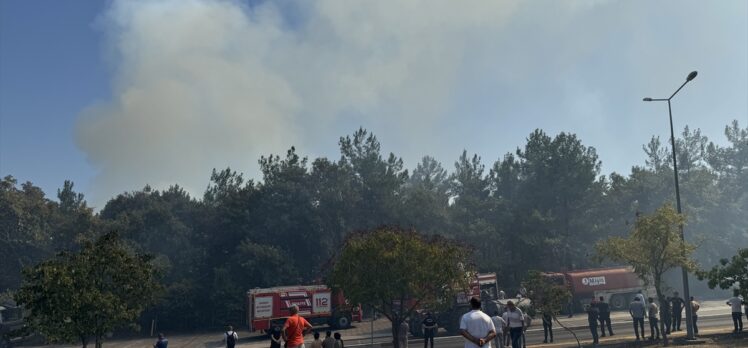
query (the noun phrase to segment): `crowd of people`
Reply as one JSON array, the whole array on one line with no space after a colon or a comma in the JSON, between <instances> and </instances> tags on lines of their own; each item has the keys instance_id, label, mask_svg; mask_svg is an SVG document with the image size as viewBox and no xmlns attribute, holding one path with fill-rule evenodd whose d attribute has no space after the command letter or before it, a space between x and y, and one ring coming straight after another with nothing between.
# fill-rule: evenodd
<instances>
[{"instance_id":1,"label":"crowd of people","mask_svg":"<svg viewBox=\"0 0 748 348\"><path fill-rule=\"evenodd\" d=\"M495 348L526 348L526 332L533 319L514 304L512 300L506 302L506 310L502 313L495 311L491 317L483 311L480 297L472 297L470 301L471 310L462 316L460 322L460 333L465 339L465 348L491 348L491 342ZM692 296L688 303L676 292L659 305L653 297L646 298L640 291L629 305L629 313L632 319L636 341L646 338L644 322L648 319L650 332L649 340L659 340L663 334L660 330L660 320L666 334L682 330L682 317L686 305L690 305L694 334L698 334L698 313L701 305ZM312 332L312 325L298 313L298 306L289 307L291 315L285 322L282 328L277 328L271 333L270 348L305 348L304 336ZM614 335L611 322L610 305L604 301L604 296L592 300L586 308L589 329L593 339L593 344L599 343L599 337L605 337ZM725 303L731 308L735 334L743 331L743 308L748 318L748 304L735 289L734 296ZM327 330L323 340L318 332L314 332L314 339L311 343L311 348L346 348L339 332L333 333ZM439 327L436 318L430 313L426 313L421 325L424 336L424 348L434 348L434 339ZM543 343L553 343L553 313L541 312L544 336ZM227 348L234 348L238 340L238 334L229 326L223 334L223 342ZM402 322L398 332L400 348L407 348L409 327L408 322ZM168 339L160 333L153 348L168 348Z\"/></svg>"},{"instance_id":2,"label":"crowd of people","mask_svg":"<svg viewBox=\"0 0 748 348\"><path fill-rule=\"evenodd\" d=\"M531 318L514 305L512 301L507 302L506 310L501 316L497 311L492 318L481 311L481 301L477 297L470 300L472 310L462 317L460 325L460 334L466 339L465 348L487 348L492 341L494 348L502 348L509 345L513 348L526 348L525 333L531 322ZM646 298L640 291L629 305L629 313L631 317L637 342L647 337L645 330L645 320L649 322L649 340L658 340L665 334L683 330L683 312L687 305L691 305L691 315L694 334L698 334L698 313L702 305L691 296L687 302L676 292L669 296L660 304L652 297ZM592 300L585 309L587 316L589 329L593 339L593 344L599 343L599 337L613 336L610 305L604 301L604 296ZM731 308L735 334L743 331L743 308L748 318L748 304L736 290L733 297L725 303ZM541 312L544 337L543 343L553 342L553 317L551 313ZM664 333L660 331L662 326Z\"/></svg>"}]
</instances>

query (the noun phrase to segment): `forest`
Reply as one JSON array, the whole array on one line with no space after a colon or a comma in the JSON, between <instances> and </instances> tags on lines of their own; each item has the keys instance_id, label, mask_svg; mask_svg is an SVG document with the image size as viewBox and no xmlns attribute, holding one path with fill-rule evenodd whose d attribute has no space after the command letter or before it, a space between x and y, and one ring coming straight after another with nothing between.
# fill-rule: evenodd
<instances>
[{"instance_id":1,"label":"forest","mask_svg":"<svg viewBox=\"0 0 748 348\"><path fill-rule=\"evenodd\" d=\"M376 136L363 128L339 139L340 158L306 158L300 149L292 147L285 154L260 157L261 177L253 180L230 168L206 169L209 184L201 197L193 197L177 184L160 190L145 185L141 190L119 194L95 212L69 180L52 197L33 184L8 175L0 181L0 290L11 292L20 288L22 270L110 231L116 231L132 250L150 254L165 290L158 303L142 315L143 323L157 317L161 328L190 329L244 324L245 293L250 288L325 281L331 262L348 234L385 225L412 228L424 234L437 234L469 245L474 263L480 271L497 272L503 288L516 289L530 270L555 271L602 266L593 261L595 243L608 237L628 235L639 214L649 213L675 198L670 140L654 137L642 147L643 163L633 164L629 173L603 173L596 150L571 133L548 134L538 128L516 150L487 160L465 151L451 164L443 164L427 155L411 169L395 153L384 153ZM696 245L695 258L702 267L709 268L748 244L748 130L735 121L727 125L717 144L698 131L685 127L676 138L678 168L685 219L685 238ZM694 279L692 294L712 292Z\"/></svg>"}]
</instances>

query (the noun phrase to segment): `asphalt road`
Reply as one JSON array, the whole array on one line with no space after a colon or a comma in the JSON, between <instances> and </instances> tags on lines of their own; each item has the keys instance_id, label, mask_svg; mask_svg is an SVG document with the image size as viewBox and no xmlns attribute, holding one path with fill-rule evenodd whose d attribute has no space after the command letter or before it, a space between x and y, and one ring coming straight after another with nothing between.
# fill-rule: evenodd
<instances>
[{"instance_id":1,"label":"asphalt road","mask_svg":"<svg viewBox=\"0 0 748 348\"><path fill-rule=\"evenodd\" d=\"M699 331L704 334L709 333L731 331L733 323L729 314L699 317L698 323ZM636 340L631 319L612 323L614 336L600 337L601 342L626 339L633 341ZM572 344L576 345L576 341L572 334L560 327L554 322L554 345L549 344L545 346L568 346ZM464 346L464 339L460 336L445 336L435 338L435 347L440 348L460 348ZM526 333L527 345L537 345L542 343L544 337L542 325L538 326L532 325ZM590 345L592 342L592 336L588 327L582 327L579 326L571 328L583 345ZM424 341L420 339L413 339L409 341L409 346L414 347L421 347ZM676 332L675 336L685 336L685 321L682 322L682 331ZM645 331L648 337L650 333L648 321L645 321ZM748 333L745 333L747 340L748 338Z\"/></svg>"}]
</instances>

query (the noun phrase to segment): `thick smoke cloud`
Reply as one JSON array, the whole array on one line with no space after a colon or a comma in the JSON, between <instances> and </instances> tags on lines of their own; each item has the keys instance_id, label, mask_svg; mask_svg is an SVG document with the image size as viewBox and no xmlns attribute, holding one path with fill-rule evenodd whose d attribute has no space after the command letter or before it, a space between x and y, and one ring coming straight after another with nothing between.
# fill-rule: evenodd
<instances>
[{"instance_id":1,"label":"thick smoke cloud","mask_svg":"<svg viewBox=\"0 0 748 348\"><path fill-rule=\"evenodd\" d=\"M158 188L177 183L198 196L206 186L210 169L230 167L255 176L259 155L283 152L293 144L310 156L336 156L336 138L362 126L375 132L387 147L413 164L422 154L434 155L448 166L464 147L481 154L487 162L523 143L526 135L537 126L552 132L564 130L575 132L589 144L597 146L605 164L621 162L612 168L620 170L641 160L640 147L658 128L641 126L651 120L652 105L640 106L642 94L670 90L675 80L695 68L716 67L699 78L707 94L710 75L714 85L745 72L744 62L731 71L723 67L746 58L745 48L733 43L744 37L740 21L722 19L727 14L746 9L739 1L709 7L653 5L649 2L584 1L468 1L355 1L329 0L290 2L267 1L252 5L237 1L162 0L154 1L115 1L97 23L105 32L115 74L111 99L92 105L82 113L77 126L77 142L98 172L88 195L98 207L115 193L138 189L147 183ZM681 122L704 128L713 139L736 114L720 113L719 107L703 106L723 118L715 118L713 130L679 115ZM745 83L729 90L738 95L746 90ZM672 37L690 37L686 42ZM684 103L678 107L697 109ZM688 20L696 15L700 23Z\"/></svg>"},{"instance_id":2,"label":"thick smoke cloud","mask_svg":"<svg viewBox=\"0 0 748 348\"><path fill-rule=\"evenodd\" d=\"M341 134L335 124L344 119L363 117L378 123L396 122L403 134L424 132L429 119L444 116L466 47L459 42L472 31L497 28L512 8L508 3L490 2L473 7L454 8L449 1L373 2L317 1L296 9L304 15L294 19L284 18L280 9L270 2L250 9L235 1L167 0L143 2L119 1L101 19L115 55L116 77L113 100L88 107L79 120L78 143L100 172L93 185L94 200L99 201L121 191L136 189L147 183L157 187L178 183L197 194L205 187L210 169L229 166L252 172L260 154L280 153L290 146L310 144L324 139L329 142Z\"/></svg>"}]
</instances>

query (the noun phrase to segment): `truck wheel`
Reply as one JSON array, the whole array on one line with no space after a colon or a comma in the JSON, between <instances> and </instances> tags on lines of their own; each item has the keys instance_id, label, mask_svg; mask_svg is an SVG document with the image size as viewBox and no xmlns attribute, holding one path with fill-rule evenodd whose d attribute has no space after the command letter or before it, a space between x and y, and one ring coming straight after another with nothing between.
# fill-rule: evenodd
<instances>
[{"instance_id":1,"label":"truck wheel","mask_svg":"<svg viewBox=\"0 0 748 348\"><path fill-rule=\"evenodd\" d=\"M620 310L625 309L627 304L626 301L626 297L622 295L613 295L610 300L610 303L611 309Z\"/></svg>"},{"instance_id":2,"label":"truck wheel","mask_svg":"<svg viewBox=\"0 0 748 348\"><path fill-rule=\"evenodd\" d=\"M346 329L351 327L351 324L352 320L350 316L351 315L342 315L340 316L335 318L334 320L333 327L336 329Z\"/></svg>"}]
</instances>

